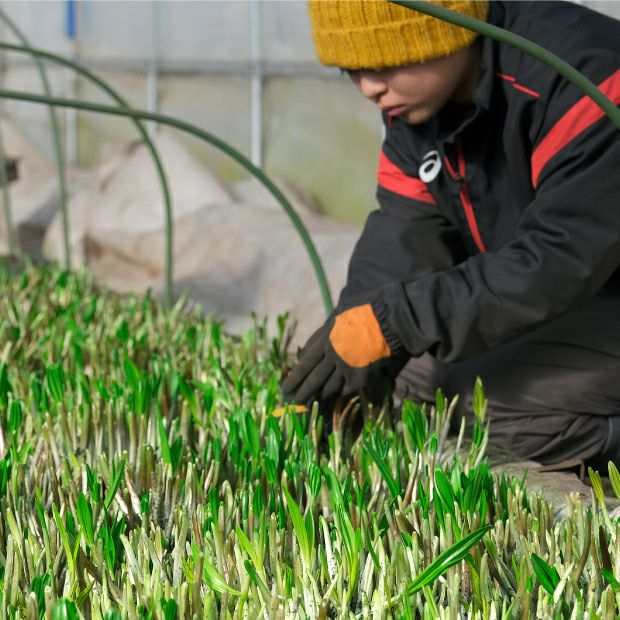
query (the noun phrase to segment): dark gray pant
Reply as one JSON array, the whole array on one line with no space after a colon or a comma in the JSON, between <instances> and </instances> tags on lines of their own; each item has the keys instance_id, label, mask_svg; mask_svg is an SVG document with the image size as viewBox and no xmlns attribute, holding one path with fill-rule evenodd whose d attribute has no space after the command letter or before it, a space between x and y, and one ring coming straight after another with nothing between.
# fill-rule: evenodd
<instances>
[{"instance_id":1,"label":"dark gray pant","mask_svg":"<svg viewBox=\"0 0 620 620\"><path fill-rule=\"evenodd\" d=\"M471 393L477 375L481 377L489 404L490 440L523 457L533 459L546 464L576 458L598 465L609 460L620 460L620 291L602 293L582 307L528 334L473 358L453 363L443 363L427 354L409 362L397 379L396 398L409 394L413 400L433 402L436 388L440 386L449 398L459 393L460 401L456 413L457 423L462 415L471 420Z\"/></svg>"}]
</instances>

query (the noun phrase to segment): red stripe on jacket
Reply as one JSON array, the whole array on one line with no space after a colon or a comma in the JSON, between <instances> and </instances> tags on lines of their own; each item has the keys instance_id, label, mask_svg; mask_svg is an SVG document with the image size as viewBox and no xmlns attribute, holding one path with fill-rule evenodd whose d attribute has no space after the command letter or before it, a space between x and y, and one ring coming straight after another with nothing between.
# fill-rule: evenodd
<instances>
[{"instance_id":1,"label":"red stripe on jacket","mask_svg":"<svg viewBox=\"0 0 620 620\"><path fill-rule=\"evenodd\" d=\"M605 115L602 109L592 100L588 96L584 96L564 114L541 141L532 154L531 162L532 186L536 188L542 171L546 164L563 148L571 141ZM620 68L599 85L599 89L616 105L620 103Z\"/></svg>"},{"instance_id":2,"label":"red stripe on jacket","mask_svg":"<svg viewBox=\"0 0 620 620\"><path fill-rule=\"evenodd\" d=\"M413 199L433 205L437 203L423 181L418 178L414 177L408 175L392 162L388 158L382 149L379 157L378 178L378 182L380 186L390 191L405 197Z\"/></svg>"},{"instance_id":3,"label":"red stripe on jacket","mask_svg":"<svg viewBox=\"0 0 620 620\"><path fill-rule=\"evenodd\" d=\"M530 95L534 97L539 97L540 93L524 86L518 83L517 82L515 77L513 76L497 72L496 71L495 75L500 78L505 80L511 82L513 87L514 88Z\"/></svg>"},{"instance_id":4,"label":"red stripe on jacket","mask_svg":"<svg viewBox=\"0 0 620 620\"><path fill-rule=\"evenodd\" d=\"M462 143L458 140L456 143L456 149L458 168L458 173L453 167L448 157L444 155L444 163L451 177L460 183L459 196L473 240L480 252L486 252L486 248L481 237L474 211L473 204L470 197L468 188L466 184L466 167Z\"/></svg>"}]
</instances>

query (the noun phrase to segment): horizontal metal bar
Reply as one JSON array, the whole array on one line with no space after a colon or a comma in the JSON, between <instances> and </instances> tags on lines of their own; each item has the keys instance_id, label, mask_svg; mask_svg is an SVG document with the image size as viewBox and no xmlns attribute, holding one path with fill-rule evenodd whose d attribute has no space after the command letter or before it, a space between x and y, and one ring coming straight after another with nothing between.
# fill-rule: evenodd
<instances>
[{"instance_id":1,"label":"horizontal metal bar","mask_svg":"<svg viewBox=\"0 0 620 620\"><path fill-rule=\"evenodd\" d=\"M250 76L255 73L257 64L250 61L218 60L185 60L181 61L158 59L158 73L163 74L225 74ZM261 61L260 66L261 74L265 77L312 77L332 79L341 77L340 71L332 67L324 67L318 64L308 63L294 63L282 61ZM149 69L149 59L97 59L80 56L80 62L91 69L129 71L147 73ZM4 71L21 66L31 66L31 62L15 59L8 56L4 64Z\"/></svg>"}]
</instances>

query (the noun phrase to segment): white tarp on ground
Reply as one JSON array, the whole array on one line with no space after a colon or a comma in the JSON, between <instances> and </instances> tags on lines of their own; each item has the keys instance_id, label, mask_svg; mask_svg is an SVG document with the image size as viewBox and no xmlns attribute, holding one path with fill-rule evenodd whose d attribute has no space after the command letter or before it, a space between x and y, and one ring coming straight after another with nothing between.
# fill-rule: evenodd
<instances>
[{"instance_id":1,"label":"white tarp on ground","mask_svg":"<svg viewBox=\"0 0 620 620\"><path fill-rule=\"evenodd\" d=\"M37 252L43 235L59 203L59 184L55 167L36 146L17 129L14 124L2 116L0 122L0 131L3 149L6 158L18 158L18 179L10 184L8 190L13 223L16 229L19 243L24 250ZM0 253L7 254L9 249L6 221L6 207L3 193L0 187Z\"/></svg>"},{"instance_id":2,"label":"white tarp on ground","mask_svg":"<svg viewBox=\"0 0 620 620\"><path fill-rule=\"evenodd\" d=\"M168 177L174 208L174 277L176 295L186 291L208 311L220 315L232 332L241 332L252 324L251 313L269 317L272 328L278 315L288 310L299 325L295 342L300 343L324 320L325 312L317 282L304 246L288 217L256 180L246 180L228 187L216 178L169 132L158 133L157 146ZM165 243L162 193L151 157L143 145L135 143L117 148L82 184L81 189L72 193L69 203L72 257L74 267L86 261L98 282L115 290L142 292L151 287L159 296L163 290ZM335 297L345 281L347 263L359 233L358 228L318 214L313 203L284 184L278 183L302 218L316 245ZM61 219L57 212L45 236L43 250L48 259L62 261L63 251Z\"/></svg>"}]
</instances>

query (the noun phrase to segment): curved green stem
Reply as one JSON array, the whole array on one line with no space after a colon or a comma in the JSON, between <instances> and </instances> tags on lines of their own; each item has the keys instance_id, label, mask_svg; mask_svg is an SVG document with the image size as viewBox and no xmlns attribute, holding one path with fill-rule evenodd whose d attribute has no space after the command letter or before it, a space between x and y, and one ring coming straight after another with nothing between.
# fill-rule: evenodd
<instances>
[{"instance_id":1,"label":"curved green stem","mask_svg":"<svg viewBox=\"0 0 620 620\"><path fill-rule=\"evenodd\" d=\"M500 42L508 44L534 57L552 68L580 89L602 109L618 128L620 128L620 109L592 82L580 72L565 61L541 46L521 36L499 27L477 19L422 0L389 0L394 3L432 16L492 38Z\"/></svg>"},{"instance_id":2,"label":"curved green stem","mask_svg":"<svg viewBox=\"0 0 620 620\"><path fill-rule=\"evenodd\" d=\"M167 306L171 307L173 298L173 229L172 202L167 178L157 150L142 123L136 118L131 118L133 123L145 144L151 155L159 178L164 200L164 214L166 234L166 253L164 291L164 301ZM128 102L123 98L108 84L85 67L66 58L55 54L27 46L14 45L0 42L0 49L4 49L17 52L29 53L38 59L43 58L71 68L98 86L123 108L129 108ZM68 221L68 217L64 217L63 224ZM65 239L68 244L68 229Z\"/></svg>"},{"instance_id":3,"label":"curved green stem","mask_svg":"<svg viewBox=\"0 0 620 620\"><path fill-rule=\"evenodd\" d=\"M60 133L60 127L57 116L54 109L50 105L49 110L56 162L58 170L63 232L63 241L65 256L65 267L70 270L71 262L69 235L69 217L67 203L67 196L65 166ZM26 47L29 43L23 34L4 12L0 7L0 17L12 32ZM38 70L44 91L47 96L51 96L51 90L45 68L39 58L35 57L34 60Z\"/></svg>"},{"instance_id":4,"label":"curved green stem","mask_svg":"<svg viewBox=\"0 0 620 620\"><path fill-rule=\"evenodd\" d=\"M326 311L329 315L333 308L331 296L324 271L318 254L310 236L299 216L286 198L268 177L235 148L208 132L194 125L173 117L137 109L124 109L97 104L66 99L32 94L24 92L0 89L0 98L5 98L81 109L89 111L149 120L174 127L191 134L209 143L229 155L259 180L272 194L279 202L294 225L305 246L313 266L321 292Z\"/></svg>"}]
</instances>

